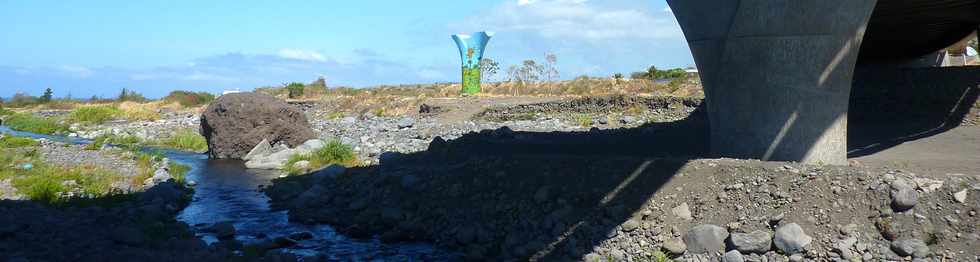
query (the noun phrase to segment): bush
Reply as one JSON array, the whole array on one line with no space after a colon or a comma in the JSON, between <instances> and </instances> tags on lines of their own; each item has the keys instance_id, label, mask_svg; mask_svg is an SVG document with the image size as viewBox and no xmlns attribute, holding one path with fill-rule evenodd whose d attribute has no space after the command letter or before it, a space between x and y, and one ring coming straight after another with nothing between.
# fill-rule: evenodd
<instances>
[{"instance_id":1,"label":"bush","mask_svg":"<svg viewBox=\"0 0 980 262\"><path fill-rule=\"evenodd\" d=\"M186 184L187 180L186 179L186 174L192 169L188 166L180 164L173 162L169 162L168 170L174 180L177 184L182 185Z\"/></svg>"},{"instance_id":2,"label":"bush","mask_svg":"<svg viewBox=\"0 0 980 262\"><path fill-rule=\"evenodd\" d=\"M50 179L43 179L29 186L24 194L30 200L48 203L56 203L60 201L60 194L66 189L59 183Z\"/></svg>"},{"instance_id":3,"label":"bush","mask_svg":"<svg viewBox=\"0 0 980 262\"><path fill-rule=\"evenodd\" d=\"M124 102L128 101L133 102L146 102L147 100L143 95L137 92L130 90L128 90L124 88L121 92L117 99L118 102Z\"/></svg>"},{"instance_id":4,"label":"bush","mask_svg":"<svg viewBox=\"0 0 980 262\"><path fill-rule=\"evenodd\" d=\"M37 145L37 141L30 138L10 136L7 136L3 136L3 138L0 138L0 148L13 148L28 147Z\"/></svg>"},{"instance_id":5,"label":"bush","mask_svg":"<svg viewBox=\"0 0 980 262\"><path fill-rule=\"evenodd\" d=\"M208 149L208 145L205 138L197 132L186 129L176 131L171 137L158 143L159 145L182 150L186 150L196 152L206 152Z\"/></svg>"},{"instance_id":6,"label":"bush","mask_svg":"<svg viewBox=\"0 0 980 262\"><path fill-rule=\"evenodd\" d=\"M291 156L285 165L284 170L290 174L301 174L309 171L309 170L298 170L293 167L296 162L303 161L310 161L310 171L313 170L330 165L337 164L348 166L354 166L357 162L357 158L351 146L342 143L336 140L330 140L324 147L309 154L300 154Z\"/></svg>"},{"instance_id":7,"label":"bush","mask_svg":"<svg viewBox=\"0 0 980 262\"><path fill-rule=\"evenodd\" d=\"M205 92L176 91L171 91L167 96L163 98L163 100L172 103L177 103L185 107L195 107L207 104L211 102L215 99L215 95Z\"/></svg>"},{"instance_id":8,"label":"bush","mask_svg":"<svg viewBox=\"0 0 980 262\"><path fill-rule=\"evenodd\" d=\"M90 106L86 107L76 108L69 113L69 120L74 123L101 124L116 117L121 114L120 110L114 107L108 106Z\"/></svg>"},{"instance_id":9,"label":"bush","mask_svg":"<svg viewBox=\"0 0 980 262\"><path fill-rule=\"evenodd\" d=\"M30 114L23 113L21 114L15 114L8 118L4 123L14 130L42 134L54 134L68 132L68 126L52 118L37 117Z\"/></svg>"},{"instance_id":10,"label":"bush","mask_svg":"<svg viewBox=\"0 0 980 262\"><path fill-rule=\"evenodd\" d=\"M288 97L292 99L301 97L304 95L304 91L305 87L304 84L295 82L289 84L285 87L288 92Z\"/></svg>"}]
</instances>

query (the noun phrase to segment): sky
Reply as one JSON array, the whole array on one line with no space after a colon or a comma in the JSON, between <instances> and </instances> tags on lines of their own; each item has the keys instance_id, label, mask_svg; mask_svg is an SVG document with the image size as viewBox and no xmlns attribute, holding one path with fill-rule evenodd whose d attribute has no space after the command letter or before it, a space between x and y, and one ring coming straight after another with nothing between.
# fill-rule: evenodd
<instances>
[{"instance_id":1,"label":"sky","mask_svg":"<svg viewBox=\"0 0 980 262\"><path fill-rule=\"evenodd\" d=\"M664 68L693 66L693 60L680 28L663 0L446 0L300 1L196 1L182 0L160 1L85 1L13 0L0 2L0 24L5 25L0 40L0 97L9 97L18 92L39 96L45 88L52 88L56 97L113 97L123 88L138 91L151 98L165 96L170 90L188 90L218 93L232 89L250 90L263 86L275 86L291 82L309 82L324 76L329 86L363 87L386 84L412 84L460 81L460 57L449 35L479 31L496 32L484 55L499 62L502 69L528 59L543 61L545 53L556 54L561 79L570 79L581 75L602 76L643 70L651 65ZM493 80L504 80L503 71Z\"/></svg>"}]
</instances>

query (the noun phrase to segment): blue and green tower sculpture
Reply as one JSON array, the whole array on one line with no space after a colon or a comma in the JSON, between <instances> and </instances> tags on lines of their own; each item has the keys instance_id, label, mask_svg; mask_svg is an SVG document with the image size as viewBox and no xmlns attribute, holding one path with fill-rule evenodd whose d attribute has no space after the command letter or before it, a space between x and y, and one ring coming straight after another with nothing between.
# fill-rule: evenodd
<instances>
[{"instance_id":1,"label":"blue and green tower sculpture","mask_svg":"<svg viewBox=\"0 0 980 262\"><path fill-rule=\"evenodd\" d=\"M481 70L480 65L486 46L493 34L492 32L478 32L470 35L464 34L451 35L459 50L462 62L462 93L471 95L481 92Z\"/></svg>"}]
</instances>

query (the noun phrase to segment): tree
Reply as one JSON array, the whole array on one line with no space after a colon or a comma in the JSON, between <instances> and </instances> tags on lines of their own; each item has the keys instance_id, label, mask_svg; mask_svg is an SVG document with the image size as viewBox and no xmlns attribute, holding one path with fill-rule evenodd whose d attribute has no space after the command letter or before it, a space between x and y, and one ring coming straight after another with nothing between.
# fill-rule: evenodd
<instances>
[{"instance_id":1,"label":"tree","mask_svg":"<svg viewBox=\"0 0 980 262\"><path fill-rule=\"evenodd\" d=\"M484 58L480 60L479 64L481 72L481 81L487 82L494 76L498 73L499 69L499 63L489 58Z\"/></svg>"},{"instance_id":2,"label":"tree","mask_svg":"<svg viewBox=\"0 0 980 262\"><path fill-rule=\"evenodd\" d=\"M613 76L614 79L617 84L621 83L621 80L622 82L624 76L623 75L622 73L615 73Z\"/></svg>"},{"instance_id":3,"label":"tree","mask_svg":"<svg viewBox=\"0 0 980 262\"><path fill-rule=\"evenodd\" d=\"M46 88L46 89L41 97L40 96L39 102L42 103L47 103L51 101L52 100L53 92L51 88Z\"/></svg>"},{"instance_id":4,"label":"tree","mask_svg":"<svg viewBox=\"0 0 980 262\"><path fill-rule=\"evenodd\" d=\"M549 82L553 81L559 78L559 71L557 65L557 56L553 53L546 53L545 56L546 63L545 66L545 70L544 74L546 78L547 78Z\"/></svg>"}]
</instances>

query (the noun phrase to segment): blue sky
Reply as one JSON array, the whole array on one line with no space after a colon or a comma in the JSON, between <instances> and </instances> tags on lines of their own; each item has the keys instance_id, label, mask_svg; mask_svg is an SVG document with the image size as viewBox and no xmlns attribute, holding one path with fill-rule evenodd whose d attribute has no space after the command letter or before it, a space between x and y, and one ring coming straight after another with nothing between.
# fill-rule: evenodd
<instances>
[{"instance_id":1,"label":"blue sky","mask_svg":"<svg viewBox=\"0 0 980 262\"><path fill-rule=\"evenodd\" d=\"M383 84L459 82L459 58L450 34L485 30L496 32L484 56L500 62L503 68L526 59L542 60L546 52L556 53L562 78L567 79L586 74L596 76L637 71L650 65L661 67L688 67L694 63L679 27L663 0L517 0L415 1L393 0L355 1L157 1L12 1L0 1L0 24L5 25L0 41L0 97L8 97L19 91L38 96L45 88L52 88L58 97L71 93L74 97L113 96L122 88L137 90L149 97L159 97L175 89L215 92L235 88L244 90L295 81L309 82L320 76L326 77L328 85L361 87Z\"/></svg>"}]
</instances>

